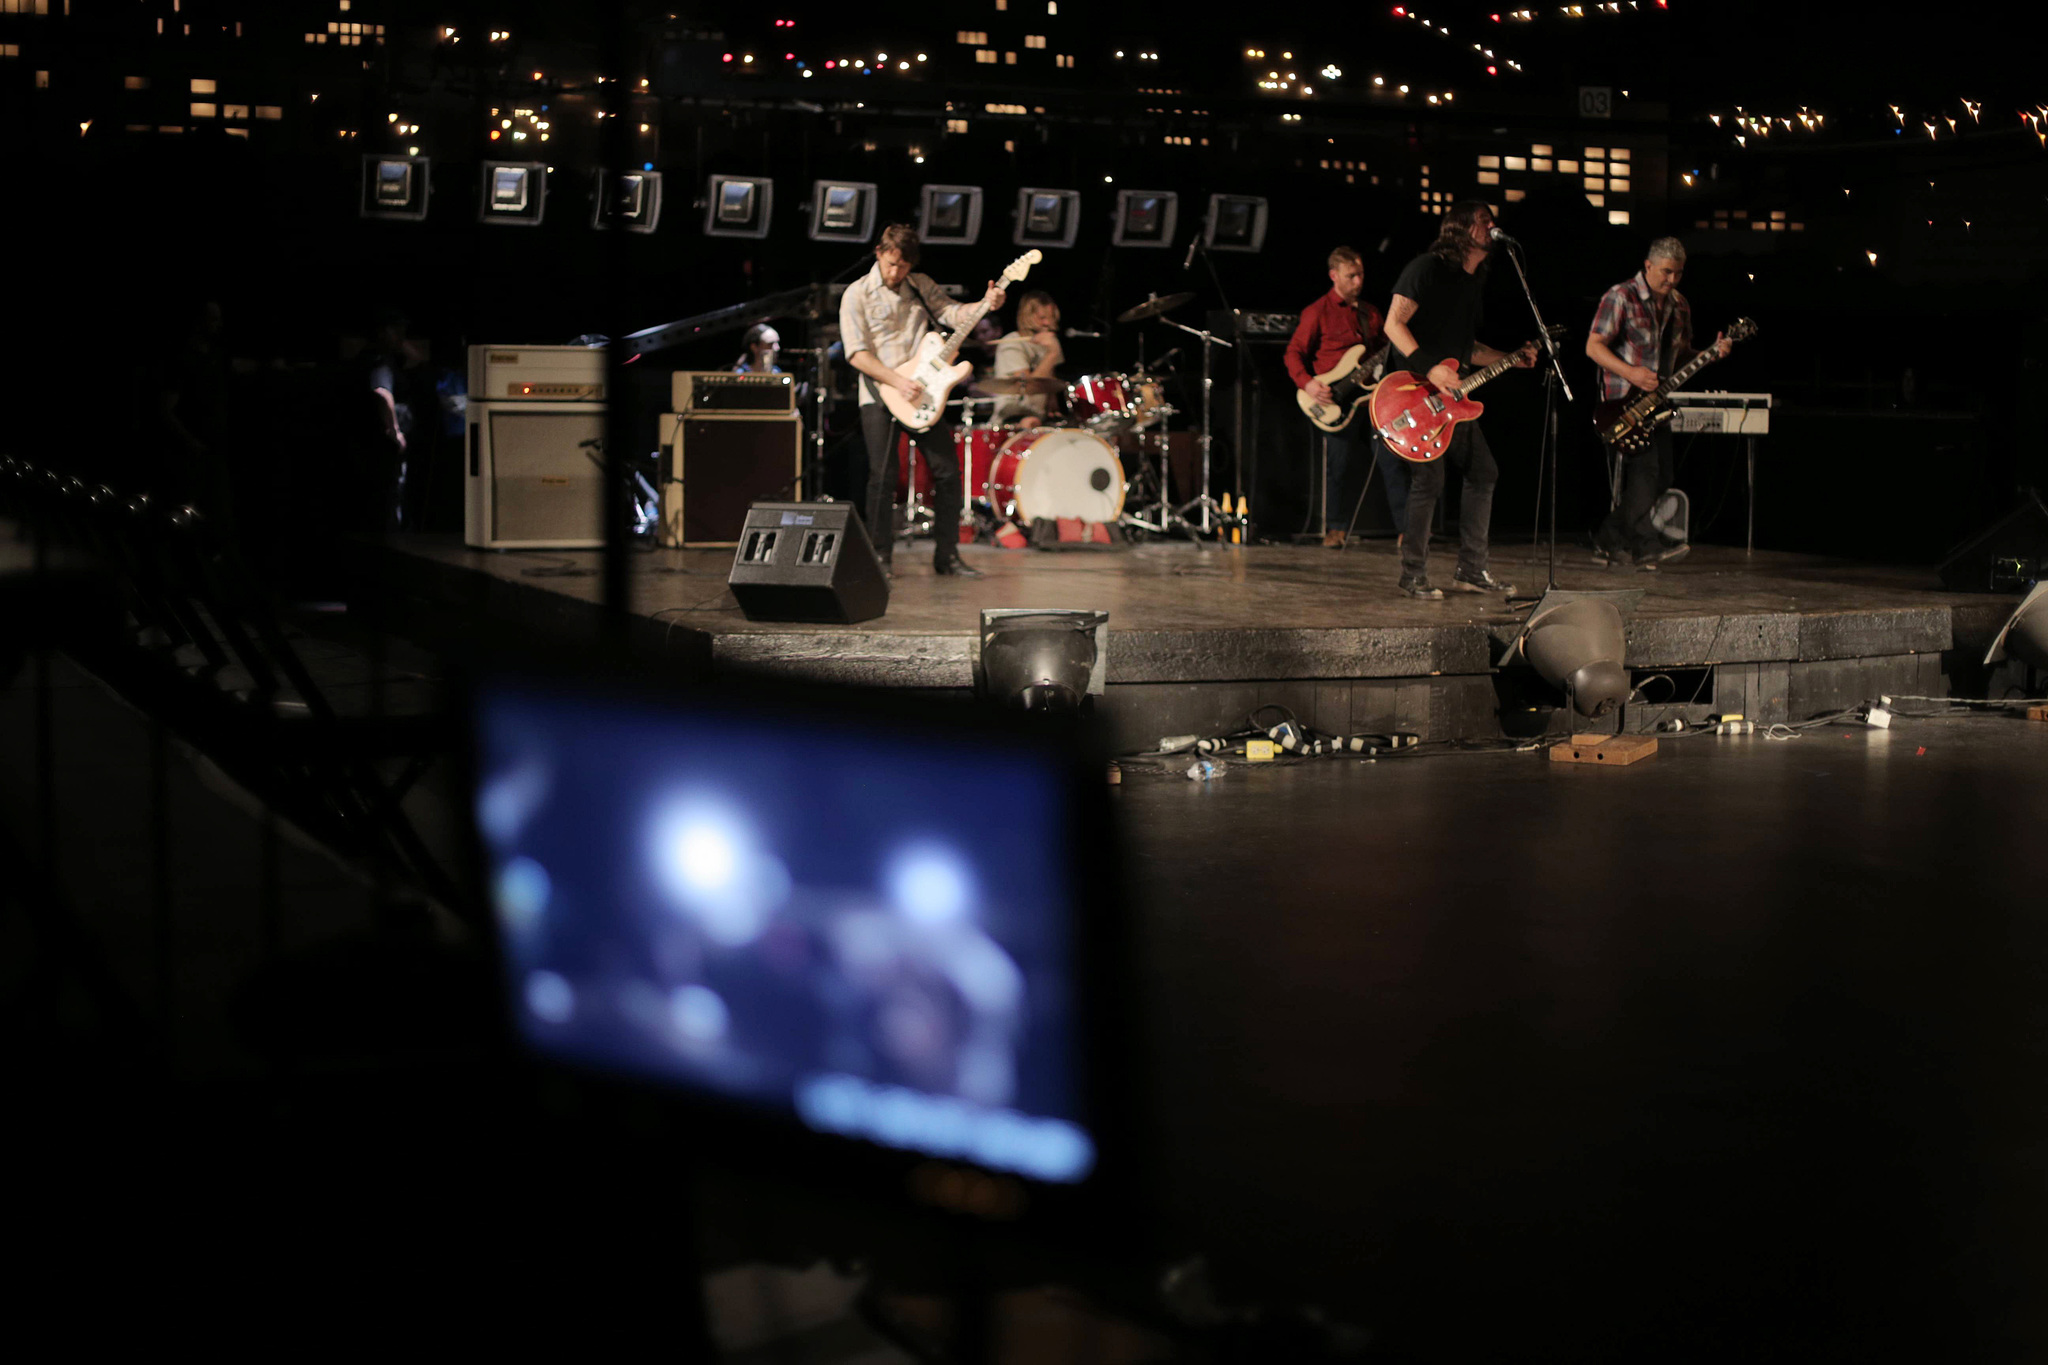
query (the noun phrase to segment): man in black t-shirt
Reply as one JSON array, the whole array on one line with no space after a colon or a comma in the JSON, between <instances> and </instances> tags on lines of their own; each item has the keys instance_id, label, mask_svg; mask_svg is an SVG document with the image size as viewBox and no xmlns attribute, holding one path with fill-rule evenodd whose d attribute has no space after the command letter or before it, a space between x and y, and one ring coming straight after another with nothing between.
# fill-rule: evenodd
<instances>
[{"instance_id":1,"label":"man in black t-shirt","mask_svg":"<svg viewBox=\"0 0 2048 1365\"><path fill-rule=\"evenodd\" d=\"M1395 284L1384 327L1393 351L1386 368L1424 374L1439 390L1450 392L1458 383L1457 369L1488 366L1507 354L1477 341L1484 268L1493 248L1494 219L1487 203L1461 200L1445 212L1436 242L1404 268ZM1463 421L1454 429L1447 452L1435 461L1412 464L1400 583L1403 594L1436 601L1444 596L1426 578L1430 525L1444 484L1444 464L1456 464L1465 479L1459 520L1460 552L1453 587L1468 592L1512 592L1512 588L1493 577L1487 569L1491 503L1499 471L1477 421ZM1536 358L1533 343L1514 353L1517 367L1533 367Z\"/></svg>"}]
</instances>

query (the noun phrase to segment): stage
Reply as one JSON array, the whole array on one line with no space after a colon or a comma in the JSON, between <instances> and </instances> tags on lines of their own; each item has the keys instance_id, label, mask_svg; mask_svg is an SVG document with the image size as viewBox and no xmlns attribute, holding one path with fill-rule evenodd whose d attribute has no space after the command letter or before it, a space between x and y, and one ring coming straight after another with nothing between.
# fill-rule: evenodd
<instances>
[{"instance_id":1,"label":"stage","mask_svg":"<svg viewBox=\"0 0 2048 1365\"><path fill-rule=\"evenodd\" d=\"M1097 609L1110 613L1108 693L1099 703L1119 752L1150 749L1162 735L1229 731L1256 705L1285 704L1310 726L1334 733L1416 732L1428 740L1489 737L1548 722L1543 708L1556 700L1525 668L1499 666L1521 618L1496 595L1451 593L1436 603L1401 597L1392 541L1346 549L1164 543L1095 551L1041 552L962 547L981 580L934 576L927 542L898 545L889 611L854 627L748 622L723 591L731 550L634 551L629 584L634 656L680 664L693 676L753 676L960 694L971 689L980 610L998 607ZM1626 719L1631 730L1668 716L1739 712L1762 723L1797 719L1886 692L1941 696L1983 685L1977 661L2017 599L1942 591L1931 568L1876 566L1802 555L1707 546L1653 573L1599 567L1579 546L1558 547L1558 587L1643 592L1627 621L1627 663L1640 681L1660 671ZM597 639L602 592L598 552L486 552L467 549L454 537L398 536L375 548L366 562L393 626L440 653L510 641L580 647ZM1524 543L1495 549L1491 570L1525 594L1544 587L1548 552ZM1456 547L1439 540L1430 578L1448 590Z\"/></svg>"}]
</instances>

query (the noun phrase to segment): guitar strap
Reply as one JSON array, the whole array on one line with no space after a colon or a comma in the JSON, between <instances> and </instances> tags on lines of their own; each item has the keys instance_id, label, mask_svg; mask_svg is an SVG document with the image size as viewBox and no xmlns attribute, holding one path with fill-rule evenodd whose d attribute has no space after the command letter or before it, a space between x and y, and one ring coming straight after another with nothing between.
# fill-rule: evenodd
<instances>
[{"instance_id":1,"label":"guitar strap","mask_svg":"<svg viewBox=\"0 0 2048 1365\"><path fill-rule=\"evenodd\" d=\"M953 330L945 327L924 297L923 292L906 278L905 284L910 288L913 296L925 313L933 329L948 334ZM861 375L861 381L869 397L880 402L880 389L871 376Z\"/></svg>"}]
</instances>

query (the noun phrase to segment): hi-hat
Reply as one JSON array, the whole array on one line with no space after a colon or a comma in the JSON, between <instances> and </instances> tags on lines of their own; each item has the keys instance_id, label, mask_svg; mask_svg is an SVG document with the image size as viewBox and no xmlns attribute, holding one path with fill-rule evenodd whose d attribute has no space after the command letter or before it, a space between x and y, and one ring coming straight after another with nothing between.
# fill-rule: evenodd
<instances>
[{"instance_id":1,"label":"hi-hat","mask_svg":"<svg viewBox=\"0 0 2048 1365\"><path fill-rule=\"evenodd\" d=\"M1124 324L1145 320L1163 314L1181 306L1192 300L1194 296L1192 292L1182 292L1163 296L1155 296L1117 316L1114 322Z\"/></svg>"},{"instance_id":2,"label":"hi-hat","mask_svg":"<svg viewBox=\"0 0 2048 1365\"><path fill-rule=\"evenodd\" d=\"M970 392L977 396L1046 395L1063 392L1067 385L1057 378L1046 377L1018 376L999 378L988 378L977 381L970 386Z\"/></svg>"}]
</instances>

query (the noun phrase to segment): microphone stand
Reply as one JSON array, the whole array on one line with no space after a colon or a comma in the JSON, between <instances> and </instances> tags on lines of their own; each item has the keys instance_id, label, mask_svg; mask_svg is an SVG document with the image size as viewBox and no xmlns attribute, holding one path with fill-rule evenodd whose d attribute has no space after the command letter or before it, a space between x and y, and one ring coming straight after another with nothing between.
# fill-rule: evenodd
<instances>
[{"instance_id":1,"label":"microphone stand","mask_svg":"<svg viewBox=\"0 0 2048 1365\"><path fill-rule=\"evenodd\" d=\"M1556 589L1557 482L1558 478L1559 410L1555 400L1556 391L1561 389L1566 402L1574 401L1571 389L1563 370L1556 338L1543 317L1530 286L1517 243L1503 236L1501 243L1515 271L1538 331L1549 366L1545 373L1546 412L1539 456L1539 472L1548 460L1550 528L1547 583L1549 589Z\"/></svg>"},{"instance_id":2,"label":"microphone stand","mask_svg":"<svg viewBox=\"0 0 2048 1365\"><path fill-rule=\"evenodd\" d=\"M1251 526L1241 512L1246 477L1244 454L1244 357L1240 355L1233 367L1233 433L1232 448L1235 492L1240 509L1238 514L1247 544L1251 539ZM1190 246L1200 254L1224 311L1230 314L1232 321L1232 334L1242 340L1241 316L1230 303L1203 231L1197 230ZM1204 496L1208 491L1208 417L1205 405L1204 424ZM1205 370L1204 396L1206 405L1209 390Z\"/></svg>"}]
</instances>

